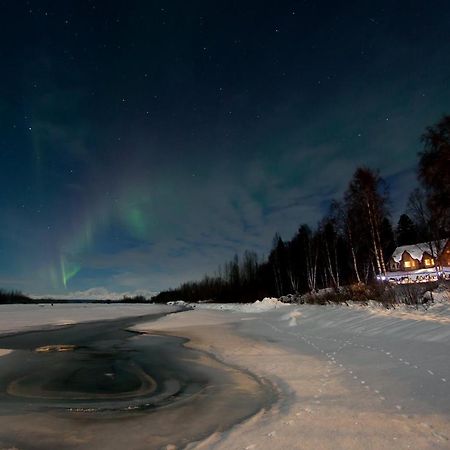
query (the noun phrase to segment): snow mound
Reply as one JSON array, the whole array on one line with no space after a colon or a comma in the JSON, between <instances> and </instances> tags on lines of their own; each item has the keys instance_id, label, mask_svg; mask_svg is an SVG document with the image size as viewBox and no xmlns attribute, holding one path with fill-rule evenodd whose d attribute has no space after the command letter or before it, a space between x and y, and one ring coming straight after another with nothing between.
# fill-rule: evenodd
<instances>
[{"instance_id":1,"label":"snow mound","mask_svg":"<svg viewBox=\"0 0 450 450\"><path fill-rule=\"evenodd\" d=\"M281 302L276 298L272 297L267 297L260 301L258 300L254 302L251 306L252 306L254 310L261 311L265 311L277 308L281 306L284 306L285 304Z\"/></svg>"},{"instance_id":2,"label":"snow mound","mask_svg":"<svg viewBox=\"0 0 450 450\"><path fill-rule=\"evenodd\" d=\"M218 310L233 311L247 313L257 313L269 311L283 307L288 306L287 304L280 301L276 298L271 297L267 297L262 300L258 300L253 303L206 303L190 304L190 306L196 309L209 309Z\"/></svg>"},{"instance_id":3,"label":"snow mound","mask_svg":"<svg viewBox=\"0 0 450 450\"><path fill-rule=\"evenodd\" d=\"M424 299L431 301L435 303L446 303L450 302L450 288L449 288L445 286L439 286L438 288L431 292L432 291L427 291L424 295Z\"/></svg>"},{"instance_id":4,"label":"snow mound","mask_svg":"<svg viewBox=\"0 0 450 450\"><path fill-rule=\"evenodd\" d=\"M298 325L297 320L298 319L302 316L302 314L299 309L296 309L282 316L281 320L285 321L289 321L288 325L291 327Z\"/></svg>"},{"instance_id":5,"label":"snow mound","mask_svg":"<svg viewBox=\"0 0 450 450\"><path fill-rule=\"evenodd\" d=\"M169 301L167 304L167 305L172 306L177 306L188 307L189 305L190 304L182 300L177 300L179 301Z\"/></svg>"}]
</instances>

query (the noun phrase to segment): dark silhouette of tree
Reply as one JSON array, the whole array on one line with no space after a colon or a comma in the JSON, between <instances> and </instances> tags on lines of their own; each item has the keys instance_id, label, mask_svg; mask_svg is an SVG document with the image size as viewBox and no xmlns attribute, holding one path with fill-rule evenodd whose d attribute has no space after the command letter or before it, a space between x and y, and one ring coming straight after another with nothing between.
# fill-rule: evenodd
<instances>
[{"instance_id":1,"label":"dark silhouette of tree","mask_svg":"<svg viewBox=\"0 0 450 450\"><path fill-rule=\"evenodd\" d=\"M446 115L435 125L427 128L421 139L424 145L424 149L419 155L419 178L425 193L426 205L429 211L436 230L434 232L436 238L450 233L450 115Z\"/></svg>"},{"instance_id":2,"label":"dark silhouette of tree","mask_svg":"<svg viewBox=\"0 0 450 450\"><path fill-rule=\"evenodd\" d=\"M324 273L324 280L326 285L331 286L337 289L340 285L341 277L339 259L339 236L337 211L332 207L330 210L328 215L323 219L319 225L318 235L320 240L321 256L321 260Z\"/></svg>"},{"instance_id":3,"label":"dark silhouette of tree","mask_svg":"<svg viewBox=\"0 0 450 450\"><path fill-rule=\"evenodd\" d=\"M436 125L428 127L420 139L424 146L423 151L419 153L418 176L421 186L411 193L408 203L408 209L411 213L417 228L420 241L428 243L430 254L437 261L437 256L441 251L441 239L447 237L450 233L450 116L446 114ZM438 265L436 271L439 276Z\"/></svg>"},{"instance_id":4,"label":"dark silhouette of tree","mask_svg":"<svg viewBox=\"0 0 450 450\"><path fill-rule=\"evenodd\" d=\"M424 190L420 188L415 188L408 198L407 210L409 215L413 220L415 226L419 237L418 241L424 242L433 239L434 229L431 213L428 207Z\"/></svg>"},{"instance_id":5,"label":"dark silhouette of tree","mask_svg":"<svg viewBox=\"0 0 450 450\"><path fill-rule=\"evenodd\" d=\"M276 290L278 296L282 295L287 291L289 284L288 278L287 261L287 250L285 245L283 241L278 233L276 233L273 239L272 250L269 256L269 264L271 264L273 271Z\"/></svg>"},{"instance_id":6,"label":"dark silhouette of tree","mask_svg":"<svg viewBox=\"0 0 450 450\"><path fill-rule=\"evenodd\" d=\"M426 198L426 194L424 190L417 187L411 194L408 201L408 209L414 218L420 239L418 240L421 242L426 242L428 245L429 253L435 261L438 261L437 256L441 252L442 248L441 247L442 243L440 239L442 231L439 224L435 220L434 215L430 208ZM436 275L439 279L440 275L438 265L436 263Z\"/></svg>"},{"instance_id":7,"label":"dark silhouette of tree","mask_svg":"<svg viewBox=\"0 0 450 450\"><path fill-rule=\"evenodd\" d=\"M287 276L289 284L289 290L293 293L299 293L301 289L300 282L300 270L298 262L297 251L294 240L292 240L289 244L287 248Z\"/></svg>"},{"instance_id":8,"label":"dark silhouette of tree","mask_svg":"<svg viewBox=\"0 0 450 450\"><path fill-rule=\"evenodd\" d=\"M351 261L350 264L354 279L357 283L361 283L360 271L358 261L358 250L357 246L359 239L357 239L357 228L358 222L352 216L348 205L344 202L333 200L330 206L330 210L333 211L333 215L335 218L336 226L339 231L339 233L342 237L342 241L347 248L348 254L347 262ZM343 269L347 264L342 264L340 269ZM342 254L347 253L343 251Z\"/></svg>"},{"instance_id":9,"label":"dark silhouette of tree","mask_svg":"<svg viewBox=\"0 0 450 450\"><path fill-rule=\"evenodd\" d=\"M0 304L19 304L36 303L36 301L25 295L22 292L18 291L8 291L1 289L0 290Z\"/></svg>"},{"instance_id":10,"label":"dark silhouette of tree","mask_svg":"<svg viewBox=\"0 0 450 450\"><path fill-rule=\"evenodd\" d=\"M319 253L318 242L318 236L310 230L311 229L305 224L300 227L298 234L298 238L300 242L304 257L306 272L306 279L309 292L313 292L316 291L317 285L317 266Z\"/></svg>"},{"instance_id":11,"label":"dark silhouette of tree","mask_svg":"<svg viewBox=\"0 0 450 450\"><path fill-rule=\"evenodd\" d=\"M246 250L244 253L241 270L241 277L245 283L254 283L256 279L257 275L258 267L258 258L256 253Z\"/></svg>"},{"instance_id":12,"label":"dark silhouette of tree","mask_svg":"<svg viewBox=\"0 0 450 450\"><path fill-rule=\"evenodd\" d=\"M377 171L374 171L368 168L358 168L354 174L345 195L345 200L348 211L349 219L353 221L352 227L359 226L362 233L366 230L370 238L374 260L376 265L376 272L379 274L386 273L385 261L382 243L381 232L381 227L383 220L387 215L387 208L388 196L386 184ZM366 259L365 270L366 274L370 270L371 260L367 268L368 261Z\"/></svg>"},{"instance_id":13,"label":"dark silhouette of tree","mask_svg":"<svg viewBox=\"0 0 450 450\"><path fill-rule=\"evenodd\" d=\"M384 217L381 224L381 240L384 257L384 262L387 263L387 262L397 246L395 236L391 222L388 217Z\"/></svg>"},{"instance_id":14,"label":"dark silhouette of tree","mask_svg":"<svg viewBox=\"0 0 450 450\"><path fill-rule=\"evenodd\" d=\"M287 266L288 278L291 292L296 293L304 292L307 290L306 261L304 255L304 249L299 230L287 244Z\"/></svg>"},{"instance_id":15,"label":"dark silhouette of tree","mask_svg":"<svg viewBox=\"0 0 450 450\"><path fill-rule=\"evenodd\" d=\"M419 242L419 235L418 230L416 225L410 217L406 214L402 214L399 219L396 229L396 240L398 246L409 245Z\"/></svg>"}]
</instances>

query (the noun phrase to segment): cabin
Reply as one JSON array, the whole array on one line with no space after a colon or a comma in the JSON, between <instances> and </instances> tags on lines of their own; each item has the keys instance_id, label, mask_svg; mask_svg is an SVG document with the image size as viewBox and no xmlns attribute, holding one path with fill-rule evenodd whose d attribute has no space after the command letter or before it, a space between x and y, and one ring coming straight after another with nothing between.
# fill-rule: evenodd
<instances>
[{"instance_id":1,"label":"cabin","mask_svg":"<svg viewBox=\"0 0 450 450\"><path fill-rule=\"evenodd\" d=\"M439 241L420 243L397 247L389 260L387 264L388 271L385 278L394 282L423 282L436 280L438 276L443 278L450 279L450 239L444 239Z\"/></svg>"}]
</instances>

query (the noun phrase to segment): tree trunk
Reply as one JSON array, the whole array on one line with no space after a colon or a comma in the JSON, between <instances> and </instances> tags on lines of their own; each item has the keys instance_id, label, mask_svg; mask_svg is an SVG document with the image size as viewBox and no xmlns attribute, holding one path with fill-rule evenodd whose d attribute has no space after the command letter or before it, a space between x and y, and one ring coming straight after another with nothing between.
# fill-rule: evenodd
<instances>
[{"instance_id":1,"label":"tree trunk","mask_svg":"<svg viewBox=\"0 0 450 450\"><path fill-rule=\"evenodd\" d=\"M386 268L384 259L384 255L383 248L381 243L381 239L379 230L379 226L376 226L375 231L376 229L376 235L378 243L379 252L380 256L381 268L382 266L383 275L386 276Z\"/></svg>"},{"instance_id":2,"label":"tree trunk","mask_svg":"<svg viewBox=\"0 0 450 450\"><path fill-rule=\"evenodd\" d=\"M335 245L334 257L335 261L336 273L336 288L338 289L340 286L340 280L339 267L337 251L337 242Z\"/></svg>"},{"instance_id":3,"label":"tree trunk","mask_svg":"<svg viewBox=\"0 0 450 450\"><path fill-rule=\"evenodd\" d=\"M327 258L328 266L328 270L334 286L336 288L338 287L338 283L333 269L330 252L328 242L325 237L325 245Z\"/></svg>"},{"instance_id":4,"label":"tree trunk","mask_svg":"<svg viewBox=\"0 0 450 450\"><path fill-rule=\"evenodd\" d=\"M299 282L298 281L294 276L293 271L289 269L288 271L288 275L291 286L292 289L294 293L298 293Z\"/></svg>"},{"instance_id":5,"label":"tree trunk","mask_svg":"<svg viewBox=\"0 0 450 450\"><path fill-rule=\"evenodd\" d=\"M361 280L358 269L356 255L353 242L350 226L347 226L347 230L348 234L350 247L352 255L353 264L357 281L360 285L361 281Z\"/></svg>"},{"instance_id":6,"label":"tree trunk","mask_svg":"<svg viewBox=\"0 0 450 450\"><path fill-rule=\"evenodd\" d=\"M368 200L366 200L367 212L368 212L370 228L375 258L376 263L378 271L378 274L381 275L382 273L382 266L380 260L380 256L376 238L376 235L374 219L371 209L370 204Z\"/></svg>"}]
</instances>

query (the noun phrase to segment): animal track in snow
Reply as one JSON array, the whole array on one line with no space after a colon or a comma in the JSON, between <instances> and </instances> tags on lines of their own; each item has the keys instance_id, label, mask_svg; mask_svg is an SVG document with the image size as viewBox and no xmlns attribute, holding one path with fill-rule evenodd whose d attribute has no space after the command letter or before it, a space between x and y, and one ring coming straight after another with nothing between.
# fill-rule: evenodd
<instances>
[{"instance_id":1,"label":"animal track in snow","mask_svg":"<svg viewBox=\"0 0 450 450\"><path fill-rule=\"evenodd\" d=\"M352 347L365 349L377 352L383 354L391 359L395 359L393 353L382 348L378 348L362 344L358 344L350 340L340 341L334 338L316 337L314 339L322 340L326 340L339 343L342 345L337 349L331 353L335 354L339 352L347 346L352 346ZM404 365L409 366L415 369L420 369L420 366L412 363L404 358L398 356L397 360ZM434 371L428 369L424 369L427 374L431 376L435 375ZM440 377L440 382L447 382L446 378ZM308 336L309 341L312 336ZM328 356L328 353L325 354Z\"/></svg>"}]
</instances>

